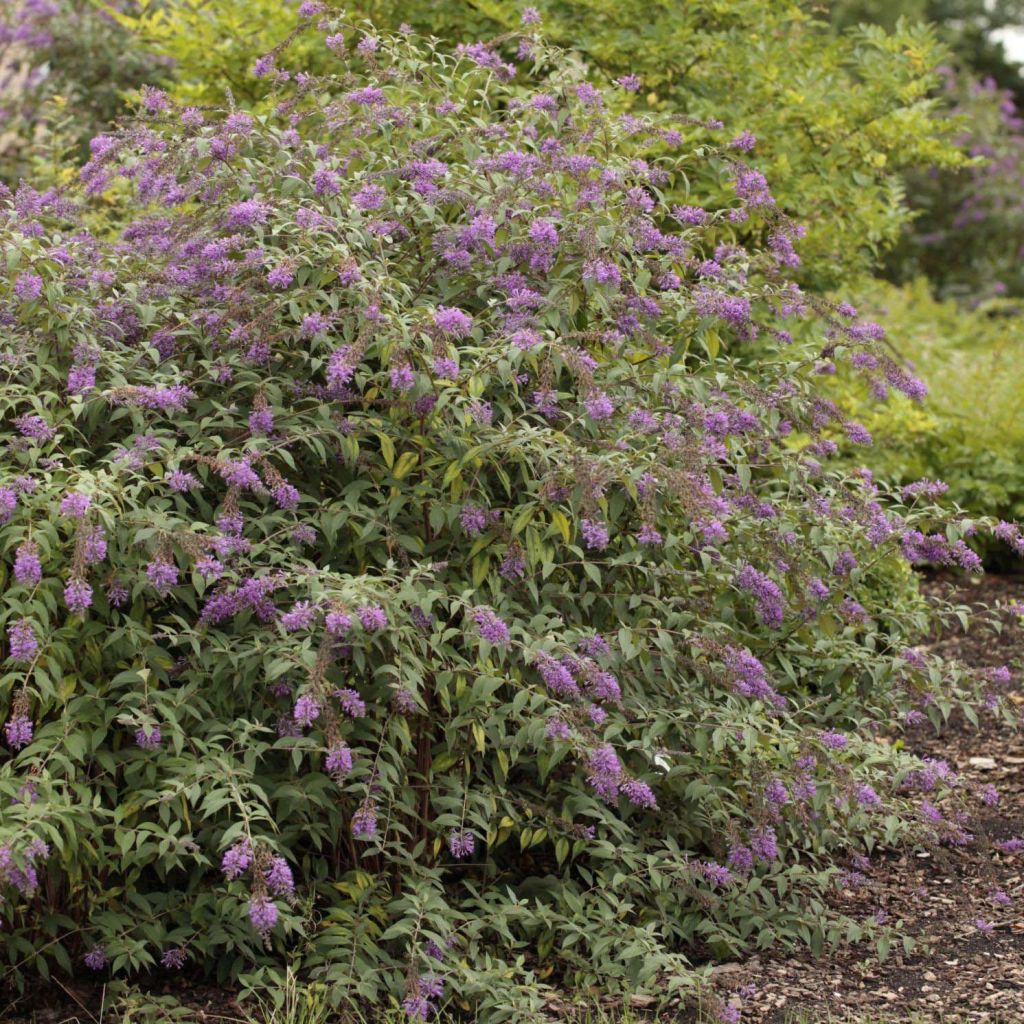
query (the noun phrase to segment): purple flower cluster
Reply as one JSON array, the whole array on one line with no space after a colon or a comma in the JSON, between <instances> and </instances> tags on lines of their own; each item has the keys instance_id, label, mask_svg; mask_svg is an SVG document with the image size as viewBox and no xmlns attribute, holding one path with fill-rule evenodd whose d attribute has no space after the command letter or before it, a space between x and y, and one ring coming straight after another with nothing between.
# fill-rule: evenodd
<instances>
[{"instance_id":1,"label":"purple flower cluster","mask_svg":"<svg viewBox=\"0 0 1024 1024\"><path fill-rule=\"evenodd\" d=\"M454 829L448 834L447 843L451 855L456 859L465 859L472 856L475 851L475 838L472 832Z\"/></svg>"},{"instance_id":2,"label":"purple flower cluster","mask_svg":"<svg viewBox=\"0 0 1024 1024\"><path fill-rule=\"evenodd\" d=\"M491 608L484 606L478 606L472 610L472 616L482 639L493 645L501 647L508 646L510 639L509 628L505 622L499 618Z\"/></svg>"},{"instance_id":3,"label":"purple flower cluster","mask_svg":"<svg viewBox=\"0 0 1024 1024\"><path fill-rule=\"evenodd\" d=\"M7 633L10 658L15 661L30 662L35 656L38 649L38 642L33 627L27 619L22 618L8 626Z\"/></svg>"},{"instance_id":4,"label":"purple flower cluster","mask_svg":"<svg viewBox=\"0 0 1024 1024\"><path fill-rule=\"evenodd\" d=\"M735 584L754 598L759 619L767 626L774 629L781 628L786 610L786 603L778 584L749 564L744 566L735 577Z\"/></svg>"}]
</instances>

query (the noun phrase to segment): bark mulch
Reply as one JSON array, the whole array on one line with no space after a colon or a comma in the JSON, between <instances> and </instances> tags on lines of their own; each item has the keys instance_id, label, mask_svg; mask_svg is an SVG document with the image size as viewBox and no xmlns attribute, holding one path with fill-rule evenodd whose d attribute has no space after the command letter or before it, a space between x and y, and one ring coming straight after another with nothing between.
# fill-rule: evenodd
<instances>
[{"instance_id":1,"label":"bark mulch","mask_svg":"<svg viewBox=\"0 0 1024 1024\"><path fill-rule=\"evenodd\" d=\"M1024 851L1001 851L998 841L1024 836L1024 734L988 715L977 729L959 714L937 735L931 726L916 727L903 736L906 748L925 757L945 759L971 793L991 784L1000 792L999 803L989 808L979 798L967 827L976 839L971 845L875 855L865 870L867 882L835 894L835 907L861 919L880 912L916 941L909 955L899 946L881 963L874 945L844 948L818 961L804 953L789 956L764 954L718 968L722 989L734 991L754 985L756 993L743 1000L743 1021L752 1024L781 1024L788 1021L980 1021L1019 1024L1024 1019ZM981 611L981 620L967 633L950 630L930 648L976 667L1017 666L1009 699L1024 711L1021 667L1024 662L1024 624L1005 605L1024 600L1024 576L989 576L974 584L938 578L925 584L930 591ZM1000 889L1013 901L1003 906L991 896Z\"/></svg>"}]
</instances>

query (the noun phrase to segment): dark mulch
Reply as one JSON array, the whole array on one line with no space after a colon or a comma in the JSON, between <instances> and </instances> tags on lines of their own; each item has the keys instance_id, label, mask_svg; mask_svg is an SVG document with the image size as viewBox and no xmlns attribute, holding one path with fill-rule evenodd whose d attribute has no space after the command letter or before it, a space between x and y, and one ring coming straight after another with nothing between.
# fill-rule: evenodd
<instances>
[{"instance_id":1,"label":"dark mulch","mask_svg":"<svg viewBox=\"0 0 1024 1024\"><path fill-rule=\"evenodd\" d=\"M818 961L803 953L787 957L765 954L722 968L722 981L731 991L753 983L758 992L744 1002L744 1021L777 1024L802 1014L810 1021L887 1020L1024 1022L1024 850L1007 854L994 845L999 840L1024 836L1024 734L988 715L977 728L957 714L938 736L930 726L916 727L903 737L906 747L919 755L946 760L959 776L961 786L972 794L991 783L1000 791L999 804L992 808L977 800L968 827L977 840L968 846L875 855L866 871L867 884L835 894L835 907L861 920L881 911L917 944L909 955L899 947L882 963L873 946L845 948ZM990 576L974 584L939 578L927 582L927 590L958 603L1003 610L986 611L968 634L951 628L930 649L977 667L1018 666L1024 661L1024 626L1004 607L1011 601L1024 601L1024 576ZM1024 706L1019 670L1009 697L1014 706ZM989 895L1000 888L1013 902L1001 907ZM979 919L994 927L990 935L978 927Z\"/></svg>"}]
</instances>

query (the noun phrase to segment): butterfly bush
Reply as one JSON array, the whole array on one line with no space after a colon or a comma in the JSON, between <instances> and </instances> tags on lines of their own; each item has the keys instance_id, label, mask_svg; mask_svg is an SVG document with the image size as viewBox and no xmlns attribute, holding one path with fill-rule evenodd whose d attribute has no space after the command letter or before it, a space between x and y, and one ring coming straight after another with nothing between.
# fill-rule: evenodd
<instances>
[{"instance_id":1,"label":"butterfly bush","mask_svg":"<svg viewBox=\"0 0 1024 1024\"><path fill-rule=\"evenodd\" d=\"M879 327L803 294L788 278L801 233L743 157L756 142L690 145L691 121L626 118L528 23L515 66L481 43L447 54L411 37L390 38L304 3L299 28L326 38L337 72L315 77L272 53L280 103L271 116L181 108L151 91L132 122L93 141L76 187L40 195L28 183L0 196L7 266L1 280L3 614L0 906L11 965L113 973L206 968L221 981L253 984L286 962L330 984L335 1000L390 1000L421 1020L452 996L493 1021L539 1010L546 986L675 992L698 979L693 950L732 954L755 942L829 943L876 927L823 912L820 897L850 859L873 845L915 835L957 839L963 828L938 804L956 780L875 740L879 732L979 695L996 702L1005 678L974 680L913 648L930 618L909 582L911 561L951 561L975 569L963 539L975 526L826 465L851 426L820 390L822 361L852 360L873 389L923 397L924 387L885 353ZM697 171L718 173L729 204L665 202ZM740 246L734 225L760 223L764 248Z\"/></svg>"}]
</instances>

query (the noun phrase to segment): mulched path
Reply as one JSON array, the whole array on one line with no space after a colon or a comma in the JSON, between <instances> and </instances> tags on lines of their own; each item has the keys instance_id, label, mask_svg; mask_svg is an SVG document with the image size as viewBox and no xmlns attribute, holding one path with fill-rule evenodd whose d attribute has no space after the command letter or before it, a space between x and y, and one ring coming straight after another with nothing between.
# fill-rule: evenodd
<instances>
[{"instance_id":1,"label":"mulched path","mask_svg":"<svg viewBox=\"0 0 1024 1024\"><path fill-rule=\"evenodd\" d=\"M904 921L901 931L914 937L917 947L907 956L900 947L881 963L872 945L842 949L817 962L807 954L776 956L769 952L737 964L722 965L717 972L724 991L755 985L757 993L743 1001L744 1024L781 1024L790 1020L825 1021L989 1021L1010 1024L1024 1021L1024 850L1006 853L993 844L1024 835L1024 733L986 717L978 729L957 715L938 736L930 726L914 728L904 738L907 748L919 755L946 760L971 792L993 783L1001 795L997 806L987 807L979 800L967 827L977 839L971 846L875 855L866 871L867 884L836 894L835 906L858 919L883 911L890 922ZM928 581L926 588L955 602L988 609L967 636L957 628L932 644L931 649L981 668L1007 664L1016 669L1009 700L1024 711L1024 624L1004 607L1011 601L1024 601L1024 576L989 576L974 584L938 579ZM1001 907L989 894L1000 888L1013 902Z\"/></svg>"}]
</instances>

